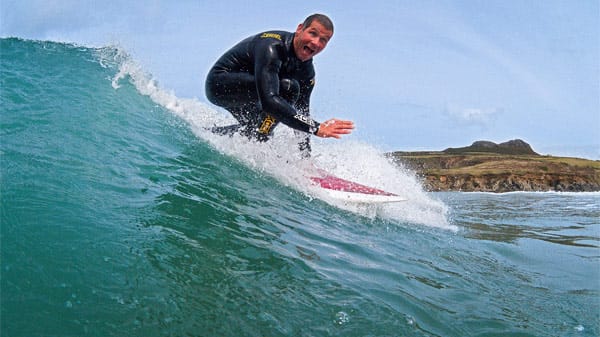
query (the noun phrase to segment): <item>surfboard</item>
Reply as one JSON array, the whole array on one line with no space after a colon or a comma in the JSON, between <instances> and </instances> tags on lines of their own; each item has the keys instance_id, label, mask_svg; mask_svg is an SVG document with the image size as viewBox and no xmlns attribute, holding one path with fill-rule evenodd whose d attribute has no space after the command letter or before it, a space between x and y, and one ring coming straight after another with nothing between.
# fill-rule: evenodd
<instances>
[{"instance_id":1,"label":"surfboard","mask_svg":"<svg viewBox=\"0 0 600 337\"><path fill-rule=\"evenodd\" d=\"M389 203L407 201L407 199L393 193L347 180L328 174L319 177L315 176L310 177L310 180L315 184L326 191L329 196L335 199L355 203Z\"/></svg>"}]
</instances>

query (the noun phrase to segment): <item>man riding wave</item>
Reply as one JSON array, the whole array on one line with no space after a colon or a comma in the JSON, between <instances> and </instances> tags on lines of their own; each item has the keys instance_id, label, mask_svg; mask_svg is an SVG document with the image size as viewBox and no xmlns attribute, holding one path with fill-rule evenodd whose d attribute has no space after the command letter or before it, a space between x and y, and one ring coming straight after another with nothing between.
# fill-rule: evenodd
<instances>
[{"instance_id":1,"label":"man riding wave","mask_svg":"<svg viewBox=\"0 0 600 337\"><path fill-rule=\"evenodd\" d=\"M322 14L313 14L297 27L296 32L276 31L267 31L244 39L219 58L208 74L206 81L206 96L211 102L228 110L239 124L222 127L214 127L212 131L219 134L232 134L237 132L250 138L260 141L267 141L278 124L282 123L306 135L300 145L300 150L310 151L310 134L325 138L330 137L337 138L350 133L354 127L353 122L333 118L321 124L310 117L309 102L315 82L315 72L312 61L313 57L324 49L333 35L333 25L330 19Z\"/></svg>"}]
</instances>

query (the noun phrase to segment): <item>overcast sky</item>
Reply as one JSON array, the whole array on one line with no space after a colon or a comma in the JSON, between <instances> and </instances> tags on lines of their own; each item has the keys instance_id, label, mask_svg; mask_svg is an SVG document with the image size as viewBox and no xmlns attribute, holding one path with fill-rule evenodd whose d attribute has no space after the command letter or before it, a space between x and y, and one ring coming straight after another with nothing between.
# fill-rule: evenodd
<instances>
[{"instance_id":1,"label":"overcast sky","mask_svg":"<svg viewBox=\"0 0 600 337\"><path fill-rule=\"evenodd\" d=\"M333 116L354 120L358 129L351 137L376 145L385 150L437 150L468 145L477 139L501 142L517 138L527 141L539 153L600 159L600 8L597 0L384 1L263 1L256 3L241 0L227 1L72 1L0 0L0 36L71 42L93 47L118 44L124 48L167 90L173 90L179 98L194 98L207 103L203 90L205 74L221 53L243 38L267 29L293 30L309 14L320 12L330 15L335 25L335 33L327 48L315 58L317 85L312 96L312 114L320 122Z\"/></svg>"}]
</instances>

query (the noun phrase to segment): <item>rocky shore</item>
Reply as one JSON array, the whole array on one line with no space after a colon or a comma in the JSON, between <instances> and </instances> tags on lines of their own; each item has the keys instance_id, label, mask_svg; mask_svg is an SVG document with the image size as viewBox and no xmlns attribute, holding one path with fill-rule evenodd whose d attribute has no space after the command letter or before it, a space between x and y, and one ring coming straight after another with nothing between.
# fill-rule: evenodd
<instances>
[{"instance_id":1,"label":"rocky shore","mask_svg":"<svg viewBox=\"0 0 600 337\"><path fill-rule=\"evenodd\" d=\"M397 164L412 170L421 178L426 189L430 191L472 191L495 192L528 191L567 191L571 192L600 191L600 161L565 157L543 156L533 151L529 144L521 140L514 140L500 144L484 141L478 141L467 147L459 148L450 148L443 151L425 152L394 152L389 154Z\"/></svg>"}]
</instances>

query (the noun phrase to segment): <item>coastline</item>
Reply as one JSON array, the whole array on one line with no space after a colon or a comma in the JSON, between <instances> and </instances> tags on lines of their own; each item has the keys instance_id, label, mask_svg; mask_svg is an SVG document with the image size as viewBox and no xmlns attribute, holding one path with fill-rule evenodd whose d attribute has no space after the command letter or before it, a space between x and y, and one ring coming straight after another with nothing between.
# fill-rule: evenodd
<instances>
[{"instance_id":1,"label":"coastline","mask_svg":"<svg viewBox=\"0 0 600 337\"><path fill-rule=\"evenodd\" d=\"M537 154L525 143L521 141L511 141L498 145L485 141L486 147L481 147L482 142L476 142L469 147L439 151L415 152L403 152L399 151L388 154L397 164L415 172L421 178L426 191L437 191L490 192L496 193L515 192L519 191L528 192L600 192L600 161L568 157L561 157ZM506 144L518 146L501 146Z\"/></svg>"}]
</instances>

